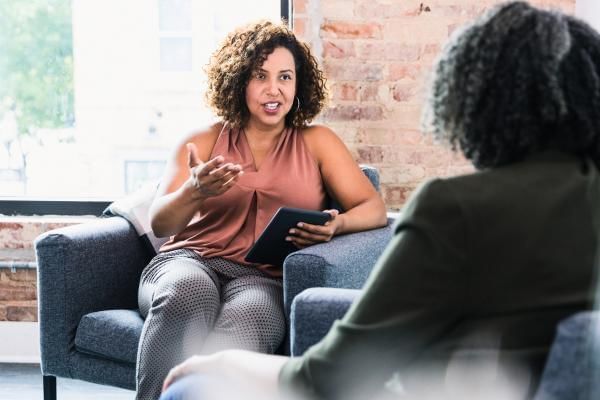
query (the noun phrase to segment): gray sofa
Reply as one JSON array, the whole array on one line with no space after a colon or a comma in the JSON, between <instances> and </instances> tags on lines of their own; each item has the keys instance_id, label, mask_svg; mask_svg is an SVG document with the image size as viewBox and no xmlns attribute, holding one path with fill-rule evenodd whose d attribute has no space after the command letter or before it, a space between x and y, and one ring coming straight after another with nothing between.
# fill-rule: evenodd
<instances>
[{"instance_id":1,"label":"gray sofa","mask_svg":"<svg viewBox=\"0 0 600 400\"><path fill-rule=\"evenodd\" d=\"M600 311L588 311L577 313L564 320L558 325L555 337L534 400L593 400L600 399ZM360 296L361 290L330 288L308 288L295 297L291 307L290 323L291 355L298 356L304 353L308 348L322 339L336 319L341 319L354 301Z\"/></svg>"},{"instance_id":2,"label":"gray sofa","mask_svg":"<svg viewBox=\"0 0 600 400\"><path fill-rule=\"evenodd\" d=\"M143 323L137 309L137 289L141 271L154 255L144 238L139 236L132 224L122 217L115 216L47 232L36 239L35 246L38 268L38 289L41 359L41 367L44 379L44 400L56 400L56 377L66 377L135 390L135 366L138 343ZM360 288L391 236L391 226L383 228L337 237L330 242L314 246L291 254L284 263L284 302L288 314L294 297L306 288L317 286ZM378 188L378 176L374 169L364 166L363 171Z\"/></svg>"}]
</instances>

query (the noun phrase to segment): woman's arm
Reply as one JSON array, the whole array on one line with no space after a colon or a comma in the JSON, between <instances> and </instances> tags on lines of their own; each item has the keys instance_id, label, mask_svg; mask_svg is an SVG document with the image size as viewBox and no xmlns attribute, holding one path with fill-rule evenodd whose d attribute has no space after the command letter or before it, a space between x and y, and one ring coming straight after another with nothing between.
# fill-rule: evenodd
<instances>
[{"instance_id":1,"label":"woman's arm","mask_svg":"<svg viewBox=\"0 0 600 400\"><path fill-rule=\"evenodd\" d=\"M327 241L336 235L382 227L387 223L386 210L382 199L368 179L361 170L344 144L333 131L323 126L312 126L303 131L305 141L311 153L318 163L322 177L329 194L339 202L345 211L326 210L332 214L332 220L326 226L321 226L305 224L297 229L292 229L290 239L301 247L323 241Z\"/></svg>"},{"instance_id":2,"label":"woman's arm","mask_svg":"<svg viewBox=\"0 0 600 400\"><path fill-rule=\"evenodd\" d=\"M186 227L192 218L200 209L204 201L209 197L218 195L224 192L234 185L242 171L240 166L225 162L221 155L208 161L220 129L220 125L216 125L207 130L191 135L178 145L168 163L154 199L149 211L152 229L157 237L171 236L180 232Z\"/></svg>"}]
</instances>

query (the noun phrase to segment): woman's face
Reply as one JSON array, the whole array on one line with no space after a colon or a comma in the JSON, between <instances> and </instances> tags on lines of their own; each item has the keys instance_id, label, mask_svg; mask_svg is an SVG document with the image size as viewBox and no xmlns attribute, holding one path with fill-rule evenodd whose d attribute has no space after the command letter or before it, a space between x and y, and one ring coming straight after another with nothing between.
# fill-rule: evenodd
<instances>
[{"instance_id":1,"label":"woman's face","mask_svg":"<svg viewBox=\"0 0 600 400\"><path fill-rule=\"evenodd\" d=\"M277 47L266 59L262 66L258 67L253 73L246 88L246 103L250 113L249 125L255 125L263 128L280 127L282 130L285 123L285 117L294 104L296 89L296 73L294 57L290 51L283 47Z\"/></svg>"}]
</instances>

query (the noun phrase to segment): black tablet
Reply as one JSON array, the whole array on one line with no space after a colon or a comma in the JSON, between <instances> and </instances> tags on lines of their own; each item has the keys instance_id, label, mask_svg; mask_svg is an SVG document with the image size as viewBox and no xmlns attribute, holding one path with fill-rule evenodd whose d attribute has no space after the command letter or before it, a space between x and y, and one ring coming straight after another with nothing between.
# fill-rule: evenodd
<instances>
[{"instance_id":1,"label":"black tablet","mask_svg":"<svg viewBox=\"0 0 600 400\"><path fill-rule=\"evenodd\" d=\"M298 222L303 222L315 225L323 225L330 219L331 215L325 212L286 207L279 208L246 256L245 260L252 263L269 264L278 266L282 266L286 256L292 252L299 250L293 243L285 240L289 233L289 229L296 227Z\"/></svg>"}]
</instances>

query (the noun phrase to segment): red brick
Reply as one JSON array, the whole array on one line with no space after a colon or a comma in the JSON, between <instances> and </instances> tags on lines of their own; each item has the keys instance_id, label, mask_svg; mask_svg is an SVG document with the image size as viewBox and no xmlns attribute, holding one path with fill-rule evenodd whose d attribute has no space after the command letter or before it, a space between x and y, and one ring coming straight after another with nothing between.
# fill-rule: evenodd
<instances>
[{"instance_id":1,"label":"red brick","mask_svg":"<svg viewBox=\"0 0 600 400\"><path fill-rule=\"evenodd\" d=\"M20 288L16 288L12 289L4 288L0 291L0 301L13 301L30 300L34 300L37 298L36 293L36 289L31 287L22 287Z\"/></svg>"},{"instance_id":2,"label":"red brick","mask_svg":"<svg viewBox=\"0 0 600 400\"><path fill-rule=\"evenodd\" d=\"M383 189L383 197L386 204L389 207L393 209L397 209L401 207L407 200L418 185L386 185Z\"/></svg>"},{"instance_id":3,"label":"red brick","mask_svg":"<svg viewBox=\"0 0 600 400\"><path fill-rule=\"evenodd\" d=\"M0 321L6 321L7 319L7 309L6 305L4 305L0 304Z\"/></svg>"},{"instance_id":4,"label":"red brick","mask_svg":"<svg viewBox=\"0 0 600 400\"><path fill-rule=\"evenodd\" d=\"M415 83L409 83L405 84L395 84L392 91L393 95L393 99L399 102L410 102L415 100L419 94L419 89Z\"/></svg>"},{"instance_id":5,"label":"red brick","mask_svg":"<svg viewBox=\"0 0 600 400\"><path fill-rule=\"evenodd\" d=\"M306 12L306 8L307 0L293 0L293 11L294 15L297 14L302 14Z\"/></svg>"},{"instance_id":6,"label":"red brick","mask_svg":"<svg viewBox=\"0 0 600 400\"><path fill-rule=\"evenodd\" d=\"M454 21L444 17L436 17L430 15L420 18L408 17L396 19L385 20L384 24L383 33L385 40L391 43L402 44L406 45L413 44L419 44L436 42L440 43L445 41L448 36L447 26Z\"/></svg>"},{"instance_id":7,"label":"red brick","mask_svg":"<svg viewBox=\"0 0 600 400\"><path fill-rule=\"evenodd\" d=\"M322 16L326 16L326 18L334 19L339 21L343 20L347 20L352 21L356 19L355 10L354 3L355 5L355 0L311 0L315 3L317 3Z\"/></svg>"},{"instance_id":8,"label":"red brick","mask_svg":"<svg viewBox=\"0 0 600 400\"><path fill-rule=\"evenodd\" d=\"M359 163L376 164L382 163L384 160L385 149L381 146L358 146L357 151L359 160Z\"/></svg>"},{"instance_id":9,"label":"red brick","mask_svg":"<svg viewBox=\"0 0 600 400\"><path fill-rule=\"evenodd\" d=\"M352 41L330 40L323 40L323 57L342 58L353 57L356 55L354 47L354 43Z\"/></svg>"},{"instance_id":10,"label":"red brick","mask_svg":"<svg viewBox=\"0 0 600 400\"><path fill-rule=\"evenodd\" d=\"M6 321L33 322L37 321L37 307L33 306L8 306L6 309Z\"/></svg>"},{"instance_id":11,"label":"red brick","mask_svg":"<svg viewBox=\"0 0 600 400\"><path fill-rule=\"evenodd\" d=\"M421 125L422 115L422 104L402 103L396 103L393 112L389 114L390 116L390 126L396 129L402 129L419 130L423 127Z\"/></svg>"},{"instance_id":12,"label":"red brick","mask_svg":"<svg viewBox=\"0 0 600 400\"><path fill-rule=\"evenodd\" d=\"M394 62L396 63L389 63L388 72L388 79L392 81L402 80L407 79L412 80L423 79L424 69L421 64L412 64L400 63Z\"/></svg>"},{"instance_id":13,"label":"red brick","mask_svg":"<svg viewBox=\"0 0 600 400\"><path fill-rule=\"evenodd\" d=\"M426 139L425 135L417 130L385 128L364 128L358 132L358 141L362 143L376 145L384 145L391 149L391 151L396 150L399 152L406 146L422 145ZM386 160L389 162L392 160Z\"/></svg>"},{"instance_id":14,"label":"red brick","mask_svg":"<svg viewBox=\"0 0 600 400\"><path fill-rule=\"evenodd\" d=\"M324 114L324 119L339 120L381 120L383 117L383 110L381 106L377 105L354 105L356 106L348 105L338 105L327 109Z\"/></svg>"},{"instance_id":15,"label":"red brick","mask_svg":"<svg viewBox=\"0 0 600 400\"><path fill-rule=\"evenodd\" d=\"M391 42L385 44L385 59L389 60L405 62L413 62L418 61L421 57L422 50L422 46L418 44L408 44Z\"/></svg>"},{"instance_id":16,"label":"red brick","mask_svg":"<svg viewBox=\"0 0 600 400\"><path fill-rule=\"evenodd\" d=\"M1 269L6 273L8 278L12 281L19 282L30 282L35 283L37 274L35 269L18 269L14 272L10 271L10 269Z\"/></svg>"},{"instance_id":17,"label":"red brick","mask_svg":"<svg viewBox=\"0 0 600 400\"><path fill-rule=\"evenodd\" d=\"M357 100L358 96L357 97L358 90L355 83L344 82L339 84L334 85L333 90L333 95L334 99L338 99L344 101L353 101Z\"/></svg>"},{"instance_id":18,"label":"red brick","mask_svg":"<svg viewBox=\"0 0 600 400\"><path fill-rule=\"evenodd\" d=\"M294 19L293 30L296 35L300 37L306 37L306 20L307 19L303 18L294 17Z\"/></svg>"},{"instance_id":19,"label":"red brick","mask_svg":"<svg viewBox=\"0 0 600 400\"><path fill-rule=\"evenodd\" d=\"M356 53L358 58L364 60L377 61L381 61L385 60L386 56L386 46L384 42L380 41L370 41L368 42L358 43Z\"/></svg>"},{"instance_id":20,"label":"red brick","mask_svg":"<svg viewBox=\"0 0 600 400\"><path fill-rule=\"evenodd\" d=\"M382 183L400 185L414 185L420 183L425 177L426 170L423 166L417 165L410 165L406 164L404 165L400 165L388 167L388 166L379 167L380 179Z\"/></svg>"},{"instance_id":21,"label":"red brick","mask_svg":"<svg viewBox=\"0 0 600 400\"><path fill-rule=\"evenodd\" d=\"M430 12L430 7L423 2L423 0L404 0L385 4L379 3L373 0L360 0L356 8L356 14L366 19L383 19L403 17L415 17Z\"/></svg>"},{"instance_id":22,"label":"red brick","mask_svg":"<svg viewBox=\"0 0 600 400\"><path fill-rule=\"evenodd\" d=\"M358 23L338 21L326 20L321 26L321 35L325 38L348 38L352 39L359 38L382 38L382 25L375 23Z\"/></svg>"},{"instance_id":23,"label":"red brick","mask_svg":"<svg viewBox=\"0 0 600 400\"><path fill-rule=\"evenodd\" d=\"M445 17L449 19L454 19L461 18L465 19L472 20L484 13L487 8L485 4L448 4L446 5L436 5L431 7L431 14Z\"/></svg>"},{"instance_id":24,"label":"red brick","mask_svg":"<svg viewBox=\"0 0 600 400\"><path fill-rule=\"evenodd\" d=\"M361 64L353 63L325 62L324 68L327 78L334 81L377 81L383 79L383 66L380 64L367 64L363 63Z\"/></svg>"},{"instance_id":25,"label":"red brick","mask_svg":"<svg viewBox=\"0 0 600 400\"><path fill-rule=\"evenodd\" d=\"M40 234L42 233L42 227L40 223L20 223L0 221L0 248L11 249L32 248L34 239Z\"/></svg>"},{"instance_id":26,"label":"red brick","mask_svg":"<svg viewBox=\"0 0 600 400\"><path fill-rule=\"evenodd\" d=\"M379 85L375 83L364 83L364 84L360 86L360 101L377 101L378 93L379 89Z\"/></svg>"}]
</instances>

